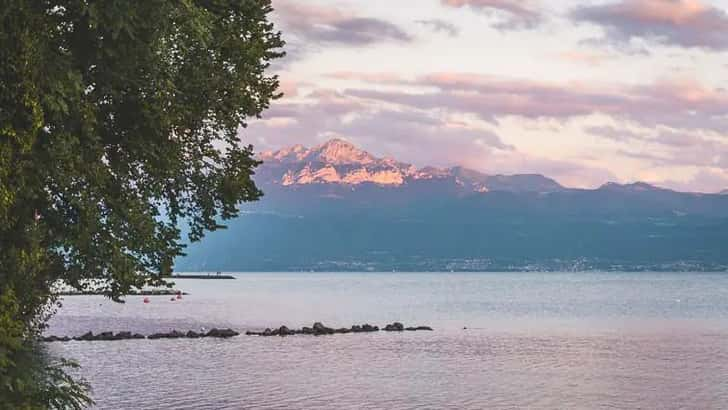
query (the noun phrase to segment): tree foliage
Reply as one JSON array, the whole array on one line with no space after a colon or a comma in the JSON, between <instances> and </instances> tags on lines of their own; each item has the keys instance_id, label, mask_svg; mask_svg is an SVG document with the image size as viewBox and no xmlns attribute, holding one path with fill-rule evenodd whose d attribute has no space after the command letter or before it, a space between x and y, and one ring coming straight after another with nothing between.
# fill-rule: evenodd
<instances>
[{"instance_id":1,"label":"tree foliage","mask_svg":"<svg viewBox=\"0 0 728 410\"><path fill-rule=\"evenodd\" d=\"M19 340L28 340L42 324L43 314L52 298L52 285L60 279L82 291L88 279L103 279L106 295L117 300L132 288L161 283L163 276L171 272L172 261L184 251L178 223L186 221L191 241L202 239L204 232L221 228L219 221L237 216L237 204L258 199L261 194L251 178L257 165L251 146L242 144L237 131L267 108L271 100L277 98L278 79L266 72L271 61L282 56L282 38L268 19L271 0L0 0L0 268L0 295L4 300L0 338L0 381L13 365L9 357L20 350ZM0 394L9 394L2 384Z\"/></svg>"}]
</instances>

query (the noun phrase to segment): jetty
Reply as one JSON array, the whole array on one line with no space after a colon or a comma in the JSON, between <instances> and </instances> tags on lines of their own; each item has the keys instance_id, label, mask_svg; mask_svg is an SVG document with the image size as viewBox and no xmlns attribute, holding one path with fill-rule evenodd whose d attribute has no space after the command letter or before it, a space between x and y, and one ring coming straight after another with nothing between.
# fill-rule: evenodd
<instances>
[{"instance_id":1,"label":"jetty","mask_svg":"<svg viewBox=\"0 0 728 410\"><path fill-rule=\"evenodd\" d=\"M41 342L100 341L113 341L139 339L151 340L164 339L183 339L218 338L225 339L241 335L238 331L231 329L222 329L214 328L206 332L204 331L199 332L193 331L182 332L175 330L164 333L154 333L148 336L126 331L116 333L112 332L104 332L97 334L89 332L77 337L61 336L49 336L40 338ZM320 322L315 322L312 327L304 327L300 329L290 329L284 325L274 329L268 328L261 332L247 331L245 335L266 337L273 336L284 336L304 335L319 336L355 333L368 333L379 332L381 327L368 324L351 326L350 328L331 328L324 325ZM433 331L432 327L426 326L406 327L399 321L385 326L381 330L387 332L424 331Z\"/></svg>"}]
</instances>

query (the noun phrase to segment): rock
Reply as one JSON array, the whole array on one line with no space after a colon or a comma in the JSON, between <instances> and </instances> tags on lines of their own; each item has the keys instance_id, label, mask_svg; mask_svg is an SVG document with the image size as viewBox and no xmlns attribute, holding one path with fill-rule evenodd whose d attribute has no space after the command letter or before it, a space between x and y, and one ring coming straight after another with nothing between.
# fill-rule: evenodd
<instances>
[{"instance_id":1,"label":"rock","mask_svg":"<svg viewBox=\"0 0 728 410\"><path fill-rule=\"evenodd\" d=\"M153 340L166 338L167 336L166 334L162 333L155 333L153 334L148 336L148 339Z\"/></svg>"},{"instance_id":2,"label":"rock","mask_svg":"<svg viewBox=\"0 0 728 410\"><path fill-rule=\"evenodd\" d=\"M70 337L66 336L60 337L52 335L47 337L42 337L40 340L43 342L67 342L72 340Z\"/></svg>"},{"instance_id":3,"label":"rock","mask_svg":"<svg viewBox=\"0 0 728 410\"><path fill-rule=\"evenodd\" d=\"M345 334L353 332L352 331L352 330L348 328L340 328L335 330L335 333L341 334Z\"/></svg>"},{"instance_id":4,"label":"rock","mask_svg":"<svg viewBox=\"0 0 728 410\"><path fill-rule=\"evenodd\" d=\"M295 333L285 326L281 326L278 330L278 331L279 336L283 336L295 335Z\"/></svg>"},{"instance_id":5,"label":"rock","mask_svg":"<svg viewBox=\"0 0 728 410\"><path fill-rule=\"evenodd\" d=\"M123 340L132 339L133 337L131 332L125 332L127 331L123 332L120 332L115 335L114 340Z\"/></svg>"},{"instance_id":6,"label":"rock","mask_svg":"<svg viewBox=\"0 0 728 410\"><path fill-rule=\"evenodd\" d=\"M313 326L314 335L321 335L334 334L334 329L326 327L320 322L315 322Z\"/></svg>"},{"instance_id":7,"label":"rock","mask_svg":"<svg viewBox=\"0 0 728 410\"><path fill-rule=\"evenodd\" d=\"M160 339L165 339L180 338L185 337L185 334L174 330L173 331L166 333L156 333L149 336L148 335L148 339L153 339L151 340Z\"/></svg>"},{"instance_id":8,"label":"rock","mask_svg":"<svg viewBox=\"0 0 728 410\"><path fill-rule=\"evenodd\" d=\"M186 333L179 332L175 330L173 330L170 334L170 338L182 338L186 337Z\"/></svg>"},{"instance_id":9,"label":"rock","mask_svg":"<svg viewBox=\"0 0 728 410\"><path fill-rule=\"evenodd\" d=\"M73 340L82 341L90 341L94 340L94 336L93 332L88 332L78 337L73 338Z\"/></svg>"},{"instance_id":10,"label":"rock","mask_svg":"<svg viewBox=\"0 0 728 410\"><path fill-rule=\"evenodd\" d=\"M188 338L200 338L201 336L200 334L191 330L187 332L185 336Z\"/></svg>"},{"instance_id":11,"label":"rock","mask_svg":"<svg viewBox=\"0 0 728 410\"><path fill-rule=\"evenodd\" d=\"M112 332L103 332L95 336L94 340L101 341L110 341L115 340L114 337L114 333Z\"/></svg>"},{"instance_id":12,"label":"rock","mask_svg":"<svg viewBox=\"0 0 728 410\"><path fill-rule=\"evenodd\" d=\"M386 325L384 329L386 331L402 331L405 329L404 328L403 324L399 322L394 322L396 323Z\"/></svg>"},{"instance_id":13,"label":"rock","mask_svg":"<svg viewBox=\"0 0 728 410\"><path fill-rule=\"evenodd\" d=\"M408 327L404 330L411 331L430 331L434 330L430 327L426 326L420 326L416 327Z\"/></svg>"},{"instance_id":14,"label":"rock","mask_svg":"<svg viewBox=\"0 0 728 410\"><path fill-rule=\"evenodd\" d=\"M132 339L144 339L147 338L143 335L137 333L132 336Z\"/></svg>"},{"instance_id":15,"label":"rock","mask_svg":"<svg viewBox=\"0 0 728 410\"><path fill-rule=\"evenodd\" d=\"M312 328L308 327L303 327L300 332L305 335L310 335L314 334L314 330Z\"/></svg>"},{"instance_id":16,"label":"rock","mask_svg":"<svg viewBox=\"0 0 728 410\"><path fill-rule=\"evenodd\" d=\"M222 338L223 337L232 337L239 336L240 334L240 333L231 329L225 329L223 332Z\"/></svg>"},{"instance_id":17,"label":"rock","mask_svg":"<svg viewBox=\"0 0 728 410\"><path fill-rule=\"evenodd\" d=\"M206 335L206 337L223 338L228 338L232 337L240 335L239 334L239 333L231 329L222 329L212 328Z\"/></svg>"},{"instance_id":18,"label":"rock","mask_svg":"<svg viewBox=\"0 0 728 410\"><path fill-rule=\"evenodd\" d=\"M379 331L379 327L377 326L373 326L368 324L364 324L362 327L362 331L365 332L375 332Z\"/></svg>"},{"instance_id":19,"label":"rock","mask_svg":"<svg viewBox=\"0 0 728 410\"><path fill-rule=\"evenodd\" d=\"M352 326L351 331L355 333L368 332L375 332L380 330L377 326L373 326L368 324L365 324L360 326L356 325Z\"/></svg>"}]
</instances>

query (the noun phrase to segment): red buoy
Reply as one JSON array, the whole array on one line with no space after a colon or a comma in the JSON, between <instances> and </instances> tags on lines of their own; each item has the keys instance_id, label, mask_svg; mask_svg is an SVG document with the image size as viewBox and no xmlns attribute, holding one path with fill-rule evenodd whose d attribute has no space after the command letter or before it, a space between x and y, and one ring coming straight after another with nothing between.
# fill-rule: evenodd
<instances>
[{"instance_id":1,"label":"red buoy","mask_svg":"<svg viewBox=\"0 0 728 410\"><path fill-rule=\"evenodd\" d=\"M150 303L150 299L147 297L146 296L143 300L143 303L147 304Z\"/></svg>"}]
</instances>

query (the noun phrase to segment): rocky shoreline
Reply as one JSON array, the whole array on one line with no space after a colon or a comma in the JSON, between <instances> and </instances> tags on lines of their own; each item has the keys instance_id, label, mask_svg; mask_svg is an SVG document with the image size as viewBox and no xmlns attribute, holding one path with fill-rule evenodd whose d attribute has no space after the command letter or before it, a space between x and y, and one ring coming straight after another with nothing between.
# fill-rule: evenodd
<instances>
[{"instance_id":1,"label":"rocky shoreline","mask_svg":"<svg viewBox=\"0 0 728 410\"><path fill-rule=\"evenodd\" d=\"M241 334L235 330L214 328L206 332L198 332L192 331L182 332L175 330L165 333L154 333L147 336L126 331L116 333L112 332L104 332L96 334L89 332L77 337L61 336L52 336L42 337L38 340L45 342L95 341L139 340L177 339L185 338L189 339L210 338L231 338ZM310 335L317 336L354 333L366 333L379 332L381 328L369 324L359 325L354 325L349 328L331 328L324 325L320 322L316 322L310 327L304 327L300 329L290 329L284 325L274 329L268 328L261 332L248 331L244 334L251 336L279 336ZM392 332L417 331L434 331L430 326L405 327L400 321L385 326L381 331Z\"/></svg>"}]
</instances>

